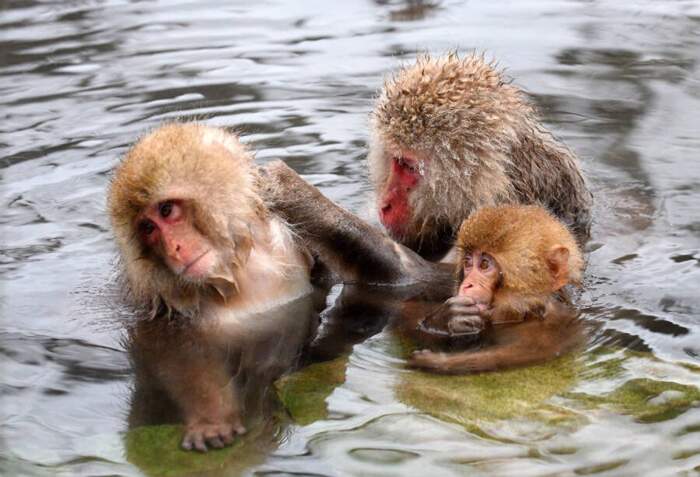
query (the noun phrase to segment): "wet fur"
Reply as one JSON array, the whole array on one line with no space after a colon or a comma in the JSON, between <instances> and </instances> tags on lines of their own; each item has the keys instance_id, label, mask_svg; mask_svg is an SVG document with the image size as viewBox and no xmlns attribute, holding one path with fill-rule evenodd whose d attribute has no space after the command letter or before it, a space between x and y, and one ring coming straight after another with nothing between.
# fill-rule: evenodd
<instances>
[{"instance_id":1,"label":"wet fur","mask_svg":"<svg viewBox=\"0 0 700 477\"><path fill-rule=\"evenodd\" d=\"M371 141L368 159L371 177L377 191L381 191L388 177L390 158L404 149L414 151L423 164L419 167L425 178L412 195L413 218L404 235L395 238L425 256L432 250L444 248L452 241L462 220L480 207L508 203L542 204L570 226L581 243L589 237L591 197L574 154L546 130L522 90L510 83L496 66L477 55L460 56L452 53L441 57L420 56L414 64L406 66L387 78L371 117Z\"/></svg>"}]
</instances>

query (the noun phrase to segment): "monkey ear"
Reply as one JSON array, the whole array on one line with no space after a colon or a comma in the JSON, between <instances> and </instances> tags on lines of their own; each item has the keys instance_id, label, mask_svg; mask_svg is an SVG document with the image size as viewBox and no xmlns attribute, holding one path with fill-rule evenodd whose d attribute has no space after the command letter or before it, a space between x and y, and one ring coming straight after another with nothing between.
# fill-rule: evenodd
<instances>
[{"instance_id":1,"label":"monkey ear","mask_svg":"<svg viewBox=\"0 0 700 477\"><path fill-rule=\"evenodd\" d=\"M570 279L569 274L569 266L568 264L570 252L568 248L562 245L555 245L546 253L546 261L553 280L553 291L557 291L569 283Z\"/></svg>"}]
</instances>

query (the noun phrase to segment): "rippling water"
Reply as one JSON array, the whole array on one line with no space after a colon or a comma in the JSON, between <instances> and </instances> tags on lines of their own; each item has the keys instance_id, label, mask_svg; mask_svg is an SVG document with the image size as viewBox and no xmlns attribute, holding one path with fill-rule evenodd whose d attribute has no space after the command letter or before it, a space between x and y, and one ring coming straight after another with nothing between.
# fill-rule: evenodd
<instances>
[{"instance_id":1,"label":"rippling water","mask_svg":"<svg viewBox=\"0 0 700 477\"><path fill-rule=\"evenodd\" d=\"M261 163L280 157L345 207L364 214L369 190L365 163L368 113L383 76L419 51L482 50L497 59L538 104L548 125L579 154L597 199L586 286L580 303L589 322L600 324L591 346L572 368L571 382L548 398L547 404L576 414L575 423L562 426L523 417L486 420L477 410L466 426L430 412L405 393L412 372L404 371L386 332L357 345L344 366L343 378L325 399L329 415L308 424L288 424L263 455L247 464L247 472L334 475L445 475L469 473L496 475L672 475L700 473L700 408L696 397L654 420L616 406L586 407L571 396L626 392L642 380L700 388L700 7L697 1L638 2L590 1L433 2L365 1L341 2L163 2L81 1L39 2L5 1L0 8L1 220L0 471L7 475L139 475L146 470L128 461L123 440L132 374L104 292L114 251L104 207L108 174L131 141L163 121L183 117L237 128L254 148ZM679 396L673 388L649 397L650 406Z\"/></svg>"}]
</instances>

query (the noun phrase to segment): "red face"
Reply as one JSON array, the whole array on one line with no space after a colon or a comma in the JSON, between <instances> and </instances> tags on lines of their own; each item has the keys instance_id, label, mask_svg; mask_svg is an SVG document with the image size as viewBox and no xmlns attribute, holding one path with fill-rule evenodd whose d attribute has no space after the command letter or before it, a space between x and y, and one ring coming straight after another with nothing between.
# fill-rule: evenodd
<instances>
[{"instance_id":1,"label":"red face","mask_svg":"<svg viewBox=\"0 0 700 477\"><path fill-rule=\"evenodd\" d=\"M500 278L500 269L497 262L490 254L482 252L479 250L475 250L465 255L463 263L463 278L458 290L458 296L464 296L472 298L477 305L483 305L485 309L492 303L495 292L499 284Z\"/></svg>"},{"instance_id":2,"label":"red face","mask_svg":"<svg viewBox=\"0 0 700 477\"><path fill-rule=\"evenodd\" d=\"M144 245L162 258L173 273L196 281L207 277L212 270L216 262L216 253L207 239L194 228L185 202L180 200L167 200L148 207L137 223L138 231L141 240Z\"/></svg>"},{"instance_id":3,"label":"red face","mask_svg":"<svg viewBox=\"0 0 700 477\"><path fill-rule=\"evenodd\" d=\"M410 221L412 214L409 201L409 196L421 179L421 175L417 159L407 154L402 154L392 158L389 175L385 186L379 197L378 205L381 222L393 236L401 236L406 226Z\"/></svg>"}]
</instances>

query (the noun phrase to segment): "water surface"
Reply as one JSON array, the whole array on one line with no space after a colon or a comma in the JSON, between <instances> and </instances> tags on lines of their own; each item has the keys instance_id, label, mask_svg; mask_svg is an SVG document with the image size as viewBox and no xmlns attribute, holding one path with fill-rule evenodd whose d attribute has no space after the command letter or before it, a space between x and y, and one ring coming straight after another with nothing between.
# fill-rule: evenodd
<instances>
[{"instance_id":1,"label":"water surface","mask_svg":"<svg viewBox=\"0 0 700 477\"><path fill-rule=\"evenodd\" d=\"M565 426L527 417L473 415L466 426L430 413L406 393L413 375L403 369L389 334L383 332L356 346L343 367L343 378L324 400L329 415L308 424L289 423L259 459L251 459L244 471L252 474L383 475L643 475L691 475L700 471L700 409L696 400L654 420L613 405L585 408L573 393L602 396L646 380L700 388L700 127L700 4L694 1L642 2L569 1L441 2L359 1L347 2L83 1L5 2L0 10L1 210L0 469L6 475L141 475L146 471L128 460L124 442L133 376L102 285L108 281L114 249L104 210L109 172L137 136L165 121L180 117L236 128L257 153L259 163L282 158L334 200L360 214L366 214L369 188L366 164L368 113L383 76L420 51L479 50L496 59L533 98L550 128L579 154L597 200L585 290L580 300L586 319L599 325L591 345L577 360L569 382L545 401L577 416ZM672 389L649 396L652 404L679 398Z\"/></svg>"}]
</instances>

